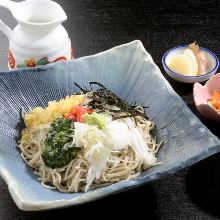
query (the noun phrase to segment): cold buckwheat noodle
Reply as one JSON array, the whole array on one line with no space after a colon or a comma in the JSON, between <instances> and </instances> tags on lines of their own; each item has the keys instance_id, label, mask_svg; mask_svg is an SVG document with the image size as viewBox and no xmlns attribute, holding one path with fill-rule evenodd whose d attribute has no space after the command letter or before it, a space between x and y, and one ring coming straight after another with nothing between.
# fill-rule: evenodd
<instances>
[{"instance_id":1,"label":"cold buckwheat noodle","mask_svg":"<svg viewBox=\"0 0 220 220\"><path fill-rule=\"evenodd\" d=\"M97 126L74 121L75 132L71 137L71 141L78 150L76 156L72 160L62 167L50 167L46 165L42 155L46 147L48 134L52 122L58 118L62 117L70 112L74 106L88 106L88 99L85 93L81 95L74 95L58 101L50 102L48 107L44 109L40 108L33 109L30 113L23 115L26 127L22 133L22 137L19 143L22 157L27 164L35 170L34 173L39 176L39 180L43 186L52 189L56 189L62 192L74 192L85 191L91 188L95 188L105 186L124 180L128 180L136 177L144 170L148 168L159 164L155 156L161 144L156 144L156 138L152 137L150 132L154 127L154 123L141 115L145 113L143 107L135 107L132 111L138 112L137 116L125 117L122 111L118 112L119 108L105 104L108 108L114 109L112 113L108 110L104 111L104 116L101 108L97 112L108 119L103 130L97 129ZM97 141L98 137L93 139L92 143L89 138L97 134L103 138ZM113 133L116 127L120 128L121 133ZM69 141L66 149L73 149ZM118 120L113 120L115 116L119 116ZM84 133L79 133L83 129ZM102 146L106 146L105 150Z\"/></svg>"}]
</instances>

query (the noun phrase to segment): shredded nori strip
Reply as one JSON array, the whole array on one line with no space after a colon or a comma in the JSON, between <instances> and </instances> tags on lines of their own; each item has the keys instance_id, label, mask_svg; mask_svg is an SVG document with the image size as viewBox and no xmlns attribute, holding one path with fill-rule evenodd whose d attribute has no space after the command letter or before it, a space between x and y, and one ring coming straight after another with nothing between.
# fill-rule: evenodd
<instances>
[{"instance_id":1,"label":"shredded nori strip","mask_svg":"<svg viewBox=\"0 0 220 220\"><path fill-rule=\"evenodd\" d=\"M87 91L89 90L83 88L79 85L76 82L75 84L82 92L84 94L91 92L91 96L88 97L92 100L88 103L88 106L94 109L98 109L102 111L104 110L109 112L111 114L112 112L113 120L115 120L123 118L141 116L147 119L148 119L145 115L145 114L141 112L136 109L136 103L133 104L135 105L130 105L108 89L102 84L98 82L91 82L89 83L90 85L91 91ZM93 90L92 86L94 85L98 86L98 89L94 90ZM113 109L105 107L108 106L116 107L119 109ZM123 113L123 115L116 116L114 115L118 113ZM142 108L146 108L148 107L144 107Z\"/></svg>"}]
</instances>

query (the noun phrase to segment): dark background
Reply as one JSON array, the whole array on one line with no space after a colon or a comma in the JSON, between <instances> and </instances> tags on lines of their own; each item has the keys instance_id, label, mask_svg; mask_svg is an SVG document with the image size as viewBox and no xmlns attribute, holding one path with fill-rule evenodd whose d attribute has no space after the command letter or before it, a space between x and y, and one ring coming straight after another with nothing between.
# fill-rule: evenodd
<instances>
[{"instance_id":1,"label":"dark background","mask_svg":"<svg viewBox=\"0 0 220 220\"><path fill-rule=\"evenodd\" d=\"M182 44L187 44L196 40L202 46L211 49L220 58L220 21L219 17L220 9L220 1L214 0L187 0L183 1L167 0L138 0L134 1L128 0L57 0L62 6L67 13L68 19L64 24L72 41L72 45L75 51L75 58L90 55L133 40L138 39L142 41L146 49L152 56L154 60L163 72L161 61L163 53L170 48ZM95 202L75 207L64 209L42 212L25 212L18 210L10 196L6 185L2 179L0 179L0 219L12 220L19 219L41 219L64 218L64 215L69 215L71 219L83 217L84 215L89 214L90 218L99 217L106 218L106 216L111 218L122 217L126 214L133 215L137 218L142 216L145 219L219 219L220 215L220 155L215 155L199 163L181 171L175 174L133 190L105 198ZM172 86L194 112L211 131L220 137L219 124L204 119L197 112L194 105L192 97L192 85L178 83L165 76ZM0 32L0 71L7 70L7 63L8 41L4 35ZM9 12L4 9L0 8L0 17L8 24L12 27L16 24Z\"/></svg>"}]
</instances>

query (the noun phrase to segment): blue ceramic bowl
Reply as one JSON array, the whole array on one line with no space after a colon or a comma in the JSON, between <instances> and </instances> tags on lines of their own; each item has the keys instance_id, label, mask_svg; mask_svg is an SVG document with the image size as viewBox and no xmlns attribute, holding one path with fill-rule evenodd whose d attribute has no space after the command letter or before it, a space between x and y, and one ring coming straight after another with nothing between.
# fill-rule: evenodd
<instances>
[{"instance_id":1,"label":"blue ceramic bowl","mask_svg":"<svg viewBox=\"0 0 220 220\"><path fill-rule=\"evenodd\" d=\"M20 70L8 73L0 73L0 173L8 185L9 190L18 207L23 210L44 210L70 206L83 203L104 197L108 195L130 189L162 177L199 161L219 151L220 149L220 140L210 132L189 109L180 97L176 94L153 61L151 57L146 51L140 41L135 41L92 56L80 58L73 61L53 64L40 68ZM17 140L22 128L19 111L23 106L27 112L37 106L47 106L48 101L59 99L78 91L74 86L74 82L87 86L89 81L99 81L129 103L135 103L148 107L146 113L150 119L156 123L156 128L154 133L157 137L158 142L163 139L164 143L158 153L157 157L162 164L147 170L138 177L132 180L119 182L110 186L88 191L85 193L72 193L66 194L44 188L38 181L31 168L27 166L21 158L19 150L17 146Z\"/></svg>"},{"instance_id":2,"label":"blue ceramic bowl","mask_svg":"<svg viewBox=\"0 0 220 220\"><path fill-rule=\"evenodd\" d=\"M169 60L172 55L176 55L183 54L184 50L189 46L187 45L180 45L182 46L178 46L169 50L164 54L162 58L162 62L164 69L169 76L176 80L181 82L188 83L202 82L207 80L217 72L219 65L219 60L217 56L212 52L209 50L205 48L200 47L201 50L205 53L207 58L208 58L210 65L209 69L208 69L206 74L198 76L185 76L177 73L173 71L168 67L167 63L169 63Z\"/></svg>"}]
</instances>

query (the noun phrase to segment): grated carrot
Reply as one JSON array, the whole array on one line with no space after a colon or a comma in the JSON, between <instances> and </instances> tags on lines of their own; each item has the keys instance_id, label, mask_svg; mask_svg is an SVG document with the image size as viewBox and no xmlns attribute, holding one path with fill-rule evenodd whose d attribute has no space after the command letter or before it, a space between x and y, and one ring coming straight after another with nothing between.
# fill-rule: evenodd
<instances>
[{"instance_id":1,"label":"grated carrot","mask_svg":"<svg viewBox=\"0 0 220 220\"><path fill-rule=\"evenodd\" d=\"M220 93L218 91L214 91L211 99L208 100L208 103L217 110L220 111Z\"/></svg>"}]
</instances>

